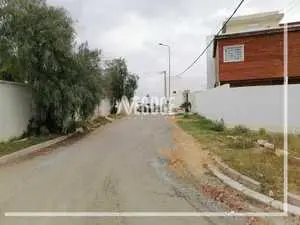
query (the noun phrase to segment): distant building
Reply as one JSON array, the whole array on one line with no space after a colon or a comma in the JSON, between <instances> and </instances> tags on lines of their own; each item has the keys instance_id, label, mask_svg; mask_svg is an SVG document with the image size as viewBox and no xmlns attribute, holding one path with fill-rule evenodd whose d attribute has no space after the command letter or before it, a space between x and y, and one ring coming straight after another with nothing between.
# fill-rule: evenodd
<instances>
[{"instance_id":1,"label":"distant building","mask_svg":"<svg viewBox=\"0 0 300 225\"><path fill-rule=\"evenodd\" d=\"M283 14L276 12L269 13L261 13L252 15L235 17L225 27L222 34L214 37L214 44L207 56L207 78L208 88L212 88L218 85L228 84L232 87L244 86L267 85L283 84L284 54L283 48L284 32L283 25L279 23L283 19ZM288 32L288 67L289 83L300 83L300 23L297 22L289 24Z\"/></svg>"}]
</instances>

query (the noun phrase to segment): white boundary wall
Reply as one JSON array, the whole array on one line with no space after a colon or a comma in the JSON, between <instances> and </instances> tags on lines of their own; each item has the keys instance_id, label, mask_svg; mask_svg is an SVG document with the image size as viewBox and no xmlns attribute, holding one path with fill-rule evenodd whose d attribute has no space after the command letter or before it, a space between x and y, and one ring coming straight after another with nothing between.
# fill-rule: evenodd
<instances>
[{"instance_id":1,"label":"white boundary wall","mask_svg":"<svg viewBox=\"0 0 300 225\"><path fill-rule=\"evenodd\" d=\"M101 100L100 104L96 107L95 111L94 118L100 116L108 116L110 114L111 106L110 101L108 99L105 99Z\"/></svg>"},{"instance_id":2,"label":"white boundary wall","mask_svg":"<svg viewBox=\"0 0 300 225\"><path fill-rule=\"evenodd\" d=\"M26 131L27 127L29 121L32 116L32 102L31 91L26 85L12 82L0 81L0 141L6 141L12 138L20 136Z\"/></svg>"},{"instance_id":3,"label":"white boundary wall","mask_svg":"<svg viewBox=\"0 0 300 225\"><path fill-rule=\"evenodd\" d=\"M28 123L33 115L33 106L32 95L30 90L27 85L19 83L9 82L0 80L0 142L4 141L8 141L10 139L21 136L27 129ZM110 104L108 100L104 99L95 110L95 116L106 116L110 114Z\"/></svg>"},{"instance_id":4,"label":"white boundary wall","mask_svg":"<svg viewBox=\"0 0 300 225\"><path fill-rule=\"evenodd\" d=\"M213 89L191 93L190 100L192 104L192 111L213 120L218 120L223 118L227 126L232 126L241 124L253 129L265 128L265 129L278 132L283 132L283 125L284 89L282 85L277 85L275 86L258 86L250 87L230 88L227 86L223 86ZM289 132L300 132L300 84L288 85L288 126Z\"/></svg>"}]
</instances>

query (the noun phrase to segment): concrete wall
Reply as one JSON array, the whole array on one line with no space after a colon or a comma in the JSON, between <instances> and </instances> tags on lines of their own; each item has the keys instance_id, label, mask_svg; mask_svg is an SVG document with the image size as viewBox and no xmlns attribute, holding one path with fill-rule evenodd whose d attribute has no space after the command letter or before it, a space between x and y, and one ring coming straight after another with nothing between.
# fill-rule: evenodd
<instances>
[{"instance_id":1,"label":"concrete wall","mask_svg":"<svg viewBox=\"0 0 300 225\"><path fill-rule=\"evenodd\" d=\"M280 27L279 26L279 24L280 20L276 20L270 21L266 20L268 21L256 21L258 22L252 21L243 21L239 23L228 25L226 30L226 34L232 33L236 33L252 31L261 30Z\"/></svg>"},{"instance_id":2,"label":"concrete wall","mask_svg":"<svg viewBox=\"0 0 300 225\"><path fill-rule=\"evenodd\" d=\"M283 86L279 85L277 86L258 86L252 87L230 88L227 86L223 87L223 86L205 91L191 93L192 111L214 120L224 119L227 126L232 126L241 124L253 129L265 128L268 130L281 132L283 129L283 115L284 100L283 96L284 92ZM299 83L288 87L288 123L290 132L300 132L300 103L299 105L300 87Z\"/></svg>"},{"instance_id":3,"label":"concrete wall","mask_svg":"<svg viewBox=\"0 0 300 225\"><path fill-rule=\"evenodd\" d=\"M247 15L245 16L240 16L232 18L227 24L226 29L226 34L231 33L237 33L249 31L260 30L279 27L279 24L282 19L284 15L279 12L275 11L273 12L259 13Z\"/></svg>"},{"instance_id":4,"label":"concrete wall","mask_svg":"<svg viewBox=\"0 0 300 225\"><path fill-rule=\"evenodd\" d=\"M0 141L5 141L15 137L21 136L27 128L28 122L30 120L32 113L32 109L31 92L26 85L10 82L0 81Z\"/></svg>"},{"instance_id":5,"label":"concrete wall","mask_svg":"<svg viewBox=\"0 0 300 225\"><path fill-rule=\"evenodd\" d=\"M102 99L100 103L95 110L94 118L100 116L108 116L110 114L111 106L111 105L108 99Z\"/></svg>"},{"instance_id":6,"label":"concrete wall","mask_svg":"<svg viewBox=\"0 0 300 225\"><path fill-rule=\"evenodd\" d=\"M178 91L174 96L173 94L173 99L172 104L175 105L173 106L177 108L181 106L184 102L184 98L183 91Z\"/></svg>"},{"instance_id":7,"label":"concrete wall","mask_svg":"<svg viewBox=\"0 0 300 225\"><path fill-rule=\"evenodd\" d=\"M27 129L28 122L32 118L33 112L33 105L31 92L29 88L25 84L3 81L0 80L0 142L9 140L10 139L21 136ZM110 104L108 100L104 99L96 109L95 112L95 116L106 116L110 114Z\"/></svg>"}]
</instances>

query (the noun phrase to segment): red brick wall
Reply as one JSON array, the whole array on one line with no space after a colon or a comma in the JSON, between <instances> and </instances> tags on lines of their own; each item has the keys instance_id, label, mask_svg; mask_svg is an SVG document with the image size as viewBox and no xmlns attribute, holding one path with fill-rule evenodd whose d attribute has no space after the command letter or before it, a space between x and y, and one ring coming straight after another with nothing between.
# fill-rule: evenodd
<instances>
[{"instance_id":1,"label":"red brick wall","mask_svg":"<svg viewBox=\"0 0 300 225\"><path fill-rule=\"evenodd\" d=\"M289 51L288 58L288 71L289 77L298 76L300 77L300 33L299 31L297 32L289 32L288 38L288 42L289 46L288 47Z\"/></svg>"},{"instance_id":2,"label":"red brick wall","mask_svg":"<svg viewBox=\"0 0 300 225\"><path fill-rule=\"evenodd\" d=\"M247 80L273 78L283 78L283 33L276 33L278 34L273 34L252 36L218 40L219 57L219 67L220 81ZM300 32L289 32L289 76L300 76ZM244 44L244 62L234 62L224 63L223 56L223 47L230 45L238 45L240 44Z\"/></svg>"}]
</instances>

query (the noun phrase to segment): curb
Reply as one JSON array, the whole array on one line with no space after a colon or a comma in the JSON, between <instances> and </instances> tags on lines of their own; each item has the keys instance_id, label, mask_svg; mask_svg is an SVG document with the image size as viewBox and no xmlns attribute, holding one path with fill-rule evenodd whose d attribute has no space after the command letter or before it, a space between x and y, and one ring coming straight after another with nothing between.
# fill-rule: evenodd
<instances>
[{"instance_id":1,"label":"curb","mask_svg":"<svg viewBox=\"0 0 300 225\"><path fill-rule=\"evenodd\" d=\"M215 157L214 160L216 163L218 168L225 174L235 180L244 185L250 189L259 192L261 191L261 184L257 181L251 178L246 176L231 168L226 164L222 162L219 158Z\"/></svg>"},{"instance_id":2,"label":"curb","mask_svg":"<svg viewBox=\"0 0 300 225\"><path fill-rule=\"evenodd\" d=\"M293 205L300 207L300 196L297 195L292 193L288 193L288 202Z\"/></svg>"},{"instance_id":3,"label":"curb","mask_svg":"<svg viewBox=\"0 0 300 225\"><path fill-rule=\"evenodd\" d=\"M59 137L45 142L22 149L10 154L0 157L0 165L3 165L12 161L14 161L20 158L41 150L42 149L46 148L63 141L70 137L74 135L75 134L69 134L71 135L63 136Z\"/></svg>"},{"instance_id":4,"label":"curb","mask_svg":"<svg viewBox=\"0 0 300 225\"><path fill-rule=\"evenodd\" d=\"M11 162L18 160L18 159L39 151L46 148L51 147L51 146L64 141L69 138L79 133L77 132L75 132L68 135L58 137L48 141L27 147L28 148L21 149L13 153L0 157L0 166L8 163ZM88 134L92 134L96 132L100 129L104 127L102 124L100 127L95 128L88 132ZM112 122L115 120L109 120L109 119L105 117L108 121Z\"/></svg>"},{"instance_id":5,"label":"curb","mask_svg":"<svg viewBox=\"0 0 300 225\"><path fill-rule=\"evenodd\" d=\"M231 168L226 164L221 161L220 158L216 157L214 157L214 160L216 163L217 168L226 175L230 177L232 179L244 185L248 188L255 191L260 192L261 190L261 183L251 178L246 176ZM295 206L300 207L300 196L296 195L297 194L289 193L288 191L288 203Z\"/></svg>"},{"instance_id":6,"label":"curb","mask_svg":"<svg viewBox=\"0 0 300 225\"><path fill-rule=\"evenodd\" d=\"M236 181L222 173L217 170L214 166L208 165L207 164L207 168L219 179L225 184L234 189L240 192L241 192L248 197L254 199L259 202L263 203L274 208L282 211L285 205L281 202L267 196L263 194L257 192L248 188ZM300 207L288 204L288 212L292 214L300 216Z\"/></svg>"}]
</instances>

